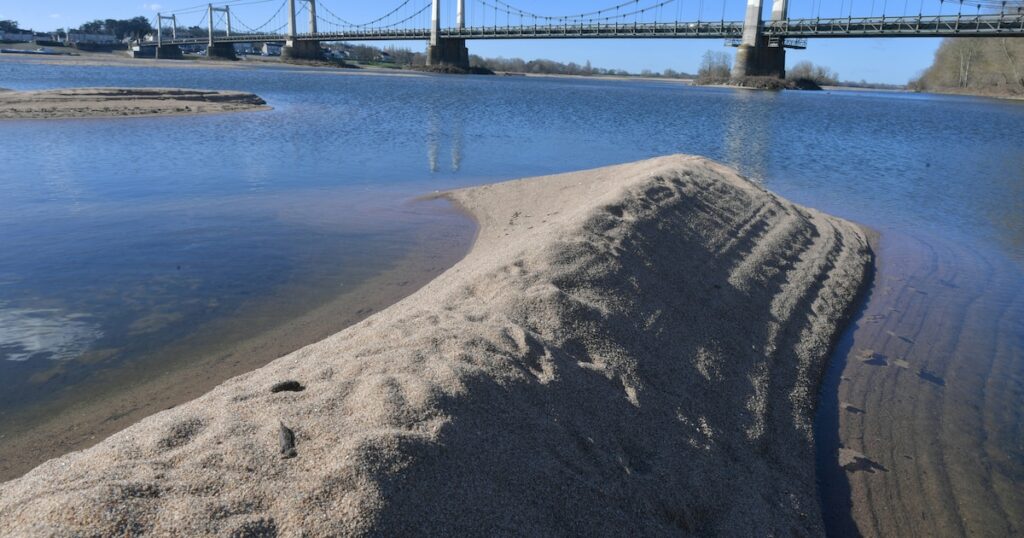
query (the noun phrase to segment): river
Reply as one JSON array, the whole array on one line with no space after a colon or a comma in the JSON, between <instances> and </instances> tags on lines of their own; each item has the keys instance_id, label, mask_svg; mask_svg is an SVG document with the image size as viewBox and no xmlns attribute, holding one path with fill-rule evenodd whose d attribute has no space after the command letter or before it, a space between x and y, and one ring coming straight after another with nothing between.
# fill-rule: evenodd
<instances>
[{"instance_id":1,"label":"river","mask_svg":"<svg viewBox=\"0 0 1024 538\"><path fill-rule=\"evenodd\" d=\"M226 69L107 67L0 60L0 86L15 89L98 86L192 87L256 92L274 107L273 111L217 116L0 123L0 435L0 450L43 422L72 412L87 400L119 390L139 377L157 376L177 365L203 365L184 382L197 393L222 375L240 372L355 321L425 281L458 258L473 238L464 216L414 199L435 190L587 168L678 152L704 155L735 166L751 178L790 199L866 225L879 233L877 275L867 303L841 342L826 379L817 423L822 497L830 533L837 535L1007 534L1024 532L1024 295L1024 104L977 98L882 92L760 92L656 82L514 77L391 76L243 65ZM139 393L103 429L81 420L66 446L77 446L160 406ZM0 463L9 478L28 463ZM276 329L275 345L253 339Z\"/></svg>"}]
</instances>

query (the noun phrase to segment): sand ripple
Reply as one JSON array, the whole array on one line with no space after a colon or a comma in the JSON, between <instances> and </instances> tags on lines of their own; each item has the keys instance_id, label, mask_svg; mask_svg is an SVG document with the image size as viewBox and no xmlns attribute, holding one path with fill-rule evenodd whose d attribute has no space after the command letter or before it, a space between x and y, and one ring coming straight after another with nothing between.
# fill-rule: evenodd
<instances>
[{"instance_id":1,"label":"sand ripple","mask_svg":"<svg viewBox=\"0 0 1024 538\"><path fill-rule=\"evenodd\" d=\"M740 536L822 534L815 490L811 422L816 390L831 345L862 285L872 257L863 232L852 224L782 200L715 163L695 157L675 156L602 169L479 187L449 194L481 223L477 242L465 259L412 296L353 327L228 382L193 402L155 415L90 449L47 462L21 479L0 485L0 535L301 535L647 535L712 534Z\"/></svg>"}]
</instances>

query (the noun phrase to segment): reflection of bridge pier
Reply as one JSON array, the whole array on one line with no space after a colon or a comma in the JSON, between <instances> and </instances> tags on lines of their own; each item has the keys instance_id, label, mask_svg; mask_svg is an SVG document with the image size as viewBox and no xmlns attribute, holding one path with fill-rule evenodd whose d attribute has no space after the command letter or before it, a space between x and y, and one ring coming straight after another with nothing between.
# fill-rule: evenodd
<instances>
[{"instance_id":1,"label":"reflection of bridge pier","mask_svg":"<svg viewBox=\"0 0 1024 538\"><path fill-rule=\"evenodd\" d=\"M451 66L463 69L469 69L469 52L464 38L444 38L440 37L441 29L441 0L433 0L432 6L431 29L430 39L427 49L427 66ZM458 0L456 28L461 32L465 27L465 13L464 0Z\"/></svg>"},{"instance_id":2,"label":"reflection of bridge pier","mask_svg":"<svg viewBox=\"0 0 1024 538\"><path fill-rule=\"evenodd\" d=\"M295 0L288 0L288 30L287 39L281 53L282 58L318 60L323 58L323 52L318 41L301 41L296 38L298 34L297 29ZM318 34L316 8L316 0L300 0L308 3L309 21L309 34Z\"/></svg>"},{"instance_id":3,"label":"reflection of bridge pier","mask_svg":"<svg viewBox=\"0 0 1024 538\"><path fill-rule=\"evenodd\" d=\"M462 115L449 109L432 107L429 113L427 134L426 132L428 166L431 173L441 172L440 155L446 137L450 143L450 152L451 172L459 172L463 161L463 120ZM442 122L441 113L447 114ZM444 111L439 114L438 110ZM445 130L446 126L449 130Z\"/></svg>"},{"instance_id":4,"label":"reflection of bridge pier","mask_svg":"<svg viewBox=\"0 0 1024 538\"><path fill-rule=\"evenodd\" d=\"M749 76L764 76L785 78L785 53L784 40L772 38L764 34L764 25L762 19L763 0L748 0L746 15L743 27L742 41L737 50L732 75L733 79ZM787 20L788 0L773 0L772 21L783 21Z\"/></svg>"},{"instance_id":5,"label":"reflection of bridge pier","mask_svg":"<svg viewBox=\"0 0 1024 538\"><path fill-rule=\"evenodd\" d=\"M768 174L768 164L770 159L773 139L772 123L773 101L778 97L771 92L738 92L724 115L724 135L723 148L726 163L740 170L742 174L760 184Z\"/></svg>"}]
</instances>

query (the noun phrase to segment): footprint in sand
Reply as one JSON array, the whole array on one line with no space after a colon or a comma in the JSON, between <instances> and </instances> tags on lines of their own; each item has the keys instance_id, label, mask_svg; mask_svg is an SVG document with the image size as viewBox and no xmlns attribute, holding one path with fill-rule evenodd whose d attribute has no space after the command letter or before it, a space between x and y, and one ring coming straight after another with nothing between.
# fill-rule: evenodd
<instances>
[{"instance_id":1,"label":"footprint in sand","mask_svg":"<svg viewBox=\"0 0 1024 538\"><path fill-rule=\"evenodd\" d=\"M863 364L875 366L884 366L888 365L887 357L870 349L863 349L858 354L859 359Z\"/></svg>"},{"instance_id":2,"label":"footprint in sand","mask_svg":"<svg viewBox=\"0 0 1024 538\"><path fill-rule=\"evenodd\" d=\"M875 473L876 471L889 472L886 468L880 464L870 459L858 451L846 448L839 448L839 464L841 468L848 472L864 472Z\"/></svg>"},{"instance_id":3,"label":"footprint in sand","mask_svg":"<svg viewBox=\"0 0 1024 538\"><path fill-rule=\"evenodd\" d=\"M908 337L903 336L899 335L893 331L885 331L887 332L885 333L894 338L896 338L905 342L909 344L913 344L914 340Z\"/></svg>"},{"instance_id":4,"label":"footprint in sand","mask_svg":"<svg viewBox=\"0 0 1024 538\"><path fill-rule=\"evenodd\" d=\"M945 380L941 377L934 373L928 371L924 369L918 369L918 377L924 380L934 384L941 387L945 386Z\"/></svg>"},{"instance_id":5,"label":"footprint in sand","mask_svg":"<svg viewBox=\"0 0 1024 538\"><path fill-rule=\"evenodd\" d=\"M864 410L846 402L840 402L840 408L848 412L855 414L864 414L865 412Z\"/></svg>"}]
</instances>

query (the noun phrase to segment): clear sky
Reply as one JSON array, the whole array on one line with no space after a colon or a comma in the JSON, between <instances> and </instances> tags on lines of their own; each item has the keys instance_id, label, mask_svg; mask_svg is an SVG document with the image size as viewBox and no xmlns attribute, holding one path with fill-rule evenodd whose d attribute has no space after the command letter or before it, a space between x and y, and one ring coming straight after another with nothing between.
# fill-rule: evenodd
<instances>
[{"instance_id":1,"label":"clear sky","mask_svg":"<svg viewBox=\"0 0 1024 538\"><path fill-rule=\"evenodd\" d=\"M659 39L655 40L532 40L470 41L470 53L486 56L541 58L582 63L588 60L595 66L638 71L645 69L661 71L667 68L694 73L705 50L728 50L719 39L685 40ZM929 65L940 40L927 38L891 38L883 39L812 39L806 51L789 51L788 64L806 59L835 69L842 79L903 84ZM140 16L154 17L157 12L179 12L179 26L204 25L205 4L198 0L158 0L149 3L138 0L40 0L34 1L0 0L0 19L14 19L24 27L42 31L77 26L88 20ZM634 0L632 4L600 13L599 17L616 17L650 6L665 5L615 19L625 24L637 19L651 21L742 20L746 0ZM935 0L790 0L790 18L885 15L956 13L957 4ZM405 0L319 0L322 30L340 17L357 24L366 23L402 4ZM218 0L214 5L231 4L237 27L242 22L255 28L268 21L270 29L284 23L284 14L278 11L284 0ZM629 2L625 0L503 0L521 10L542 15L565 15L582 13ZM410 18L404 25L423 26L430 12L422 10L430 0L410 0L399 10L379 24L391 24ZM494 25L497 0L466 0L469 25ZM497 24L519 24L520 16L498 9ZM454 19L455 0L442 0L446 26ZM425 47L424 43L404 42L399 44L417 50ZM765 0L765 18L770 14L771 0ZM532 25L533 19L525 16L523 23ZM965 5L965 12L973 13L975 8Z\"/></svg>"}]
</instances>

